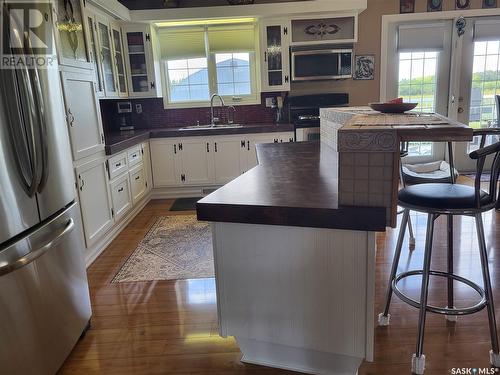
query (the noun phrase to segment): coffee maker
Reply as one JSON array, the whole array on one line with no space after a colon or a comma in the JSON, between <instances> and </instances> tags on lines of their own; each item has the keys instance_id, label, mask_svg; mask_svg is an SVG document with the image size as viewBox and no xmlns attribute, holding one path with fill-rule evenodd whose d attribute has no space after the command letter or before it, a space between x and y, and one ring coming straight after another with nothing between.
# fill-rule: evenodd
<instances>
[{"instance_id":1,"label":"coffee maker","mask_svg":"<svg viewBox=\"0 0 500 375\"><path fill-rule=\"evenodd\" d=\"M117 103L117 111L120 116L120 131L127 131L134 130L134 127L131 122L132 107L132 103L129 101L121 101Z\"/></svg>"}]
</instances>

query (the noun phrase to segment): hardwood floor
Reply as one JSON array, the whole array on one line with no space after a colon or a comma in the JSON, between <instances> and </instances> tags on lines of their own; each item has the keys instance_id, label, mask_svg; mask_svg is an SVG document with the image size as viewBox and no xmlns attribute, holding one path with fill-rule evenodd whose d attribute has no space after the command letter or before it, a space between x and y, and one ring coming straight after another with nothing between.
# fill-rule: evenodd
<instances>
[{"instance_id":1,"label":"hardwood floor","mask_svg":"<svg viewBox=\"0 0 500 375\"><path fill-rule=\"evenodd\" d=\"M291 372L244 364L240 362L241 355L233 338L223 339L218 336L214 279L208 279L110 284L112 278L146 233L158 216L184 214L189 212L168 212L172 200L151 201L88 270L93 310L92 327L77 345L60 371L61 374L123 374L264 375L291 374ZM427 374L449 374L454 367L489 367L488 354L490 347L486 310L477 314L460 318L456 324L446 322L442 316L428 315L424 352L427 357ZM378 374L383 375L410 374L410 356L414 352L418 315L418 311L393 297L391 325L387 327L377 327L375 333L375 359L373 363L363 363L358 375ZM455 220L455 258L456 272L477 282L482 286L474 224L472 218L457 218ZM377 236L376 315L381 311L397 235L397 230L390 230ZM497 316L500 309L500 255L496 253L500 247L499 211L485 214L484 219L493 285L497 304ZM407 238L403 248L400 270L421 267L426 223L426 215L411 213L417 242L414 252L409 252ZM446 218L438 218L433 257L433 269L446 268ZM445 281L431 279L430 303L446 305ZM475 293L456 285L457 307L476 301ZM418 299L419 280L416 276L405 281L405 290Z\"/></svg>"}]
</instances>

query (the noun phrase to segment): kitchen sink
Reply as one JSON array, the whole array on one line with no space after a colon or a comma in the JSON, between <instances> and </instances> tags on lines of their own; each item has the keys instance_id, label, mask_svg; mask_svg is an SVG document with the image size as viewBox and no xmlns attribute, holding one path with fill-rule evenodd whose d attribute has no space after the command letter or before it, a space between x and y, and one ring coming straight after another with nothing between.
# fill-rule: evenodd
<instances>
[{"instance_id":1,"label":"kitchen sink","mask_svg":"<svg viewBox=\"0 0 500 375\"><path fill-rule=\"evenodd\" d=\"M240 128L244 126L245 125L239 124L218 124L214 125L196 125L184 127L179 129L179 130L183 131L196 130L201 130L222 129L229 129Z\"/></svg>"}]
</instances>

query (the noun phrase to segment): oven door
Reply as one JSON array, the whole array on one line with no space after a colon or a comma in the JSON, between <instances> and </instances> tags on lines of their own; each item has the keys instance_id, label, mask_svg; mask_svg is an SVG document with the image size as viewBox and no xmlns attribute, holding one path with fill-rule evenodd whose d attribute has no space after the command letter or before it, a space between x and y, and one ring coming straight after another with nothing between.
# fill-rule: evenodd
<instances>
[{"instance_id":1,"label":"oven door","mask_svg":"<svg viewBox=\"0 0 500 375\"><path fill-rule=\"evenodd\" d=\"M316 50L292 51L291 55L292 65L292 81L298 81L323 80L350 78L352 74L352 49L329 49L327 50Z\"/></svg>"}]
</instances>

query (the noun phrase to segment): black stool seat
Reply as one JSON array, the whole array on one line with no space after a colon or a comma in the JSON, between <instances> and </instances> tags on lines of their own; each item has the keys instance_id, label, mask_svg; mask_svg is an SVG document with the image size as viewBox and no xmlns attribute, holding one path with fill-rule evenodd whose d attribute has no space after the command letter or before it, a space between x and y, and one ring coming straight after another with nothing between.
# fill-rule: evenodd
<instances>
[{"instance_id":1,"label":"black stool seat","mask_svg":"<svg viewBox=\"0 0 500 375\"><path fill-rule=\"evenodd\" d=\"M443 183L428 183L426 184L420 184L407 187L399 191L398 195L399 203L402 207L406 205L428 209L447 209L452 210L459 209L472 209L477 208L477 204L475 200L475 188L466 185ZM485 192L481 190L480 195L481 206L491 203L491 197Z\"/></svg>"}]
</instances>

